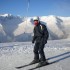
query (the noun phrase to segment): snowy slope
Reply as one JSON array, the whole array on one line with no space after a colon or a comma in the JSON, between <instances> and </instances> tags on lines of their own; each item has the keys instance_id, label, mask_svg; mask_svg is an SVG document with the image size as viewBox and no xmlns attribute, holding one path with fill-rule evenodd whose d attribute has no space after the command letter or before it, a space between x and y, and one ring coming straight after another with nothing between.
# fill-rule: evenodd
<instances>
[{"instance_id":1,"label":"snowy slope","mask_svg":"<svg viewBox=\"0 0 70 70\"><path fill-rule=\"evenodd\" d=\"M32 17L22 18L18 16L14 16L10 14L4 14L0 15L0 42L6 42L21 41L31 41L33 33L33 29L34 27L32 18L34 17ZM48 16L44 16L40 17L40 19L41 23L45 24L47 27L50 34L49 40L50 39L56 39L54 40L59 39L65 39L70 38L70 17L66 17L56 16L50 15Z\"/></svg>"},{"instance_id":2,"label":"snowy slope","mask_svg":"<svg viewBox=\"0 0 70 70\"><path fill-rule=\"evenodd\" d=\"M22 66L26 64L27 64L33 60L33 46L35 45L30 42L13 42L11 43L1 43L0 46L0 70L18 70L14 67L18 66ZM48 61L48 62L52 62L54 63L48 66L46 66L35 70L70 70L70 40L68 39L64 39L66 40L57 40L51 41L53 40L47 41L49 42L45 45L45 49L43 50L45 50L45 54ZM23 68L19 69L22 70L28 70L28 69L36 66L37 64Z\"/></svg>"}]
</instances>

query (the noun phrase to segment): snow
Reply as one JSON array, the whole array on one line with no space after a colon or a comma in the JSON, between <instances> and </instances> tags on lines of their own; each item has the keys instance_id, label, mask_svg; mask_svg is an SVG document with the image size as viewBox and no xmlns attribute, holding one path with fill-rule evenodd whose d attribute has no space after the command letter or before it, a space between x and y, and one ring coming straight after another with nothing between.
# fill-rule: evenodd
<instances>
[{"instance_id":1,"label":"snow","mask_svg":"<svg viewBox=\"0 0 70 70\"><path fill-rule=\"evenodd\" d=\"M0 46L0 70L18 70L14 67L20 66L24 66L23 65L27 64L33 60L33 55L34 57L33 52L33 50L34 44L33 44L30 42L13 42L9 43L1 43ZM62 40L49 40L47 44L46 43L45 47L44 51L45 49L45 54L48 61L48 62L52 62L53 64L46 66L45 66L41 68L35 70L52 70L50 69L55 70L70 70L70 39L64 39ZM37 64L33 65L27 67L19 69L21 70L28 70L28 69L36 66Z\"/></svg>"},{"instance_id":2,"label":"snow","mask_svg":"<svg viewBox=\"0 0 70 70\"><path fill-rule=\"evenodd\" d=\"M32 18L34 17L32 17L22 18L18 16L14 16L10 14L0 14L0 70L18 70L14 67L20 66L24 66L23 65L27 64L33 60L33 55L34 57L33 50L34 44L31 43L32 38L33 34L33 29L34 27ZM51 15L47 16L42 16L40 17L40 21L41 23L46 25L50 35L49 38L48 42L45 46L45 54L48 61L48 62L52 62L53 64L37 69L35 70L52 70L50 69L55 70L70 70L70 17L66 17L58 16ZM37 64L33 65L27 67L19 69L21 70L28 70L28 69L36 66Z\"/></svg>"},{"instance_id":3,"label":"snow","mask_svg":"<svg viewBox=\"0 0 70 70\"><path fill-rule=\"evenodd\" d=\"M4 17L13 16L11 14L0 14L0 16Z\"/></svg>"},{"instance_id":4,"label":"snow","mask_svg":"<svg viewBox=\"0 0 70 70\"><path fill-rule=\"evenodd\" d=\"M30 41L32 40L33 28L34 28L33 21L33 17L26 17L28 18L25 17L21 18L20 16L16 16L9 14L0 14L0 40L1 44L3 42L14 42L12 41L18 42L27 41L27 38L29 42ZM40 19L41 23L46 25L50 35L49 38L49 39L53 40L64 39L70 38L70 17L66 17L58 16L51 15L47 16L41 16ZM21 41L20 39L21 37Z\"/></svg>"}]
</instances>

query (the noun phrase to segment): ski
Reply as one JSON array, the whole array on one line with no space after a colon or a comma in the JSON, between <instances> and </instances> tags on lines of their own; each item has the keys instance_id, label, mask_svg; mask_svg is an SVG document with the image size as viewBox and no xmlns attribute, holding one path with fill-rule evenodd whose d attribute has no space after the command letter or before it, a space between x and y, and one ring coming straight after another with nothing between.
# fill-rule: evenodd
<instances>
[{"instance_id":1,"label":"ski","mask_svg":"<svg viewBox=\"0 0 70 70\"><path fill-rule=\"evenodd\" d=\"M30 62L29 64L27 64L22 66L14 67L17 69L23 68L31 65L36 64L36 63L31 64Z\"/></svg>"},{"instance_id":2,"label":"ski","mask_svg":"<svg viewBox=\"0 0 70 70\"><path fill-rule=\"evenodd\" d=\"M37 66L33 68L27 70L32 70L43 67L44 66L46 66L51 64L53 63L50 63L45 65L39 66Z\"/></svg>"}]
</instances>

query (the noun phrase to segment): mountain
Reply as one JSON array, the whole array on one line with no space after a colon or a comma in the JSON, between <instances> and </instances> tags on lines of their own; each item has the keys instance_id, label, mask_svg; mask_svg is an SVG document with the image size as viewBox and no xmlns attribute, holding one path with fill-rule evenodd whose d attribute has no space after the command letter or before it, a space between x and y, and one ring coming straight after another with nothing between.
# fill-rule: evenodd
<instances>
[{"instance_id":1,"label":"mountain","mask_svg":"<svg viewBox=\"0 0 70 70\"><path fill-rule=\"evenodd\" d=\"M22 18L18 16L14 16L10 14L0 14L0 42L5 42L20 41L30 41L32 38L34 25L33 24L33 19L32 21L33 17ZM58 16L51 15L47 16L44 16L40 17L40 21L41 23L46 25L50 35L49 34L49 39L55 40L60 39L65 39L70 38L70 17L64 17Z\"/></svg>"}]
</instances>

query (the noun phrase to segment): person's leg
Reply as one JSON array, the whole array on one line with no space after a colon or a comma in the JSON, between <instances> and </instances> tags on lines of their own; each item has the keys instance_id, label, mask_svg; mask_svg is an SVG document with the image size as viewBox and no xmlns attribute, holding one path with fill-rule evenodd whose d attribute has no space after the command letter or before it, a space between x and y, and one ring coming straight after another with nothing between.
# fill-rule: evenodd
<instances>
[{"instance_id":1,"label":"person's leg","mask_svg":"<svg viewBox=\"0 0 70 70\"><path fill-rule=\"evenodd\" d=\"M34 50L33 49L34 55L34 60L39 60L39 52L38 54L39 47L39 43L35 43Z\"/></svg>"},{"instance_id":2,"label":"person's leg","mask_svg":"<svg viewBox=\"0 0 70 70\"><path fill-rule=\"evenodd\" d=\"M30 63L33 64L40 62L39 59L39 52L38 54L39 47L39 43L35 43L34 50L33 49L34 55L34 60Z\"/></svg>"},{"instance_id":3,"label":"person's leg","mask_svg":"<svg viewBox=\"0 0 70 70\"><path fill-rule=\"evenodd\" d=\"M39 48L40 60L42 61L46 61L46 58L44 53L44 49L45 45L41 43L40 42Z\"/></svg>"},{"instance_id":4,"label":"person's leg","mask_svg":"<svg viewBox=\"0 0 70 70\"><path fill-rule=\"evenodd\" d=\"M39 66L48 65L49 64L47 60L46 62L45 54L44 53L44 49L45 45L41 43L40 42L39 48L40 60L39 65L38 63L38 68Z\"/></svg>"}]
</instances>

